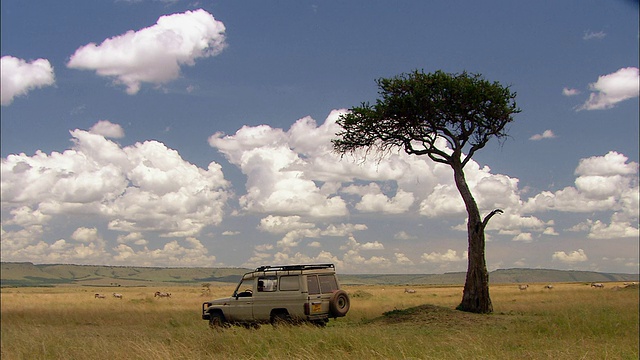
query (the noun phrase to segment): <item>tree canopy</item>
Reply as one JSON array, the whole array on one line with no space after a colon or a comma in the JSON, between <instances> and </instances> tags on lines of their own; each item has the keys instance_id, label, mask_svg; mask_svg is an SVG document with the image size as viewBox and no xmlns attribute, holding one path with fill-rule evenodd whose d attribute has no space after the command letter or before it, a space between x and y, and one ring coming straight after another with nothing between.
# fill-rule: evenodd
<instances>
[{"instance_id":1,"label":"tree canopy","mask_svg":"<svg viewBox=\"0 0 640 360\"><path fill-rule=\"evenodd\" d=\"M409 154L428 155L433 161L451 164L454 157L466 153L460 161L463 168L476 151L484 147L492 137L499 139L507 136L506 125L513 120L512 115L520 112L515 103L516 93L496 82L492 83L483 79L480 75L464 72L460 74L450 74L439 71L427 74L418 70L391 78L381 78L376 81L380 90L381 97L374 106L366 103L352 109L337 121L343 130L335 135L339 137L333 140L334 148L337 152L344 154L361 148L378 150L383 153L399 147ZM445 139L452 153L436 145L439 138Z\"/></svg>"}]
</instances>

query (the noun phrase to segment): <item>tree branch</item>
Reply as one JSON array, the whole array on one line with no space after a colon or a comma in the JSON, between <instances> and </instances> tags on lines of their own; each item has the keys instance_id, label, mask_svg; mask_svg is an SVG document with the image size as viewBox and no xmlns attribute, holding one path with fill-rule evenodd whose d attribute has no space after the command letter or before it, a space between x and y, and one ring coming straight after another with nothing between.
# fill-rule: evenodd
<instances>
[{"instance_id":1,"label":"tree branch","mask_svg":"<svg viewBox=\"0 0 640 360\"><path fill-rule=\"evenodd\" d=\"M495 209L485 217L482 223L483 231L486 227L488 223L488 222L495 214L500 213L500 214L505 213L500 209Z\"/></svg>"}]
</instances>

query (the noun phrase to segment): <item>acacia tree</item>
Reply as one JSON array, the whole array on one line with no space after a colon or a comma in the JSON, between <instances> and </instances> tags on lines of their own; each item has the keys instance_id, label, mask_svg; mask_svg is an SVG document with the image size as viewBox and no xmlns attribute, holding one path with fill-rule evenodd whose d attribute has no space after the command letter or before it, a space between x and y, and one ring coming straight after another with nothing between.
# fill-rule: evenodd
<instances>
[{"instance_id":1,"label":"acacia tree","mask_svg":"<svg viewBox=\"0 0 640 360\"><path fill-rule=\"evenodd\" d=\"M412 155L426 155L435 162L448 164L453 170L455 184L464 202L467 211L468 249L468 265L462 301L458 307L459 310L477 313L491 313L493 309L489 293L488 273L486 268L484 231L490 218L503 210L496 209L482 218L476 202L466 181L463 169L477 151L483 148L491 138L501 139L507 136L506 127L513 119L513 115L520 112L515 103L516 94L497 82L490 83L480 75L467 73L451 74L440 71L427 74L417 70L411 73L376 80L380 96L375 105L364 103L341 116L337 122L343 129L336 134L337 139L332 140L334 151L342 155L362 150L367 154L373 151L379 157L399 148Z\"/></svg>"}]
</instances>

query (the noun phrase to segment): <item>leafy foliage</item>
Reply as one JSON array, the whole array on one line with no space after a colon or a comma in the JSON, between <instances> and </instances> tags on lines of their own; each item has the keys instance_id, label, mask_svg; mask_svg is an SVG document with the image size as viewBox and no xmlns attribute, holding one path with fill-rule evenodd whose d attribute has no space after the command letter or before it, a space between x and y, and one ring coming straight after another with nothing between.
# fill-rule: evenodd
<instances>
[{"instance_id":1,"label":"leafy foliage","mask_svg":"<svg viewBox=\"0 0 640 360\"><path fill-rule=\"evenodd\" d=\"M455 155L459 156L464 151L468 152L461 164L463 166L468 162L476 151L484 147L492 137L500 139L507 136L506 125L513 121L513 114L520 112L515 103L516 94L496 82L492 83L483 79L480 75L464 72L460 74L449 74L439 71L429 74L417 70L408 74L403 74L393 78L382 78L377 80L380 96L375 105L364 103L342 116L337 123L344 129L335 135L339 137L332 141L337 152L343 154L363 148L367 150L376 149L383 155L394 148L399 148L410 154L428 155L432 160L443 163L452 164ZM441 138L445 139L453 154L437 142Z\"/></svg>"}]
</instances>

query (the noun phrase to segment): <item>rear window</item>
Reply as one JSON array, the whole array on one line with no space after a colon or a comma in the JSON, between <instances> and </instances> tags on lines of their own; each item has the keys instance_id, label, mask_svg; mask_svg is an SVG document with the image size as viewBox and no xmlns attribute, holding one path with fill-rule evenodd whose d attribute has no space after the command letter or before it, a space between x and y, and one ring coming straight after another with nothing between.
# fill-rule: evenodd
<instances>
[{"instance_id":1,"label":"rear window","mask_svg":"<svg viewBox=\"0 0 640 360\"><path fill-rule=\"evenodd\" d=\"M331 293L337 290L338 290L337 280L336 282L335 276L331 275L319 275L318 278L319 278L320 288L322 293Z\"/></svg>"},{"instance_id":2,"label":"rear window","mask_svg":"<svg viewBox=\"0 0 640 360\"><path fill-rule=\"evenodd\" d=\"M313 275L308 275L307 277L308 291L309 295L315 295L320 294L320 288L317 276Z\"/></svg>"}]
</instances>

